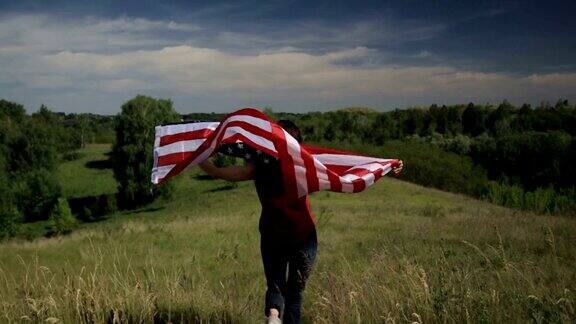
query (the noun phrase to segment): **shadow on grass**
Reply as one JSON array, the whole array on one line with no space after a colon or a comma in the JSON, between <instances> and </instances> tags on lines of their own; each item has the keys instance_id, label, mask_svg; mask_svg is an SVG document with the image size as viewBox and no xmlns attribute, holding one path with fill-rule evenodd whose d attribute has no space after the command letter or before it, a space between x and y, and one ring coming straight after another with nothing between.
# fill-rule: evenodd
<instances>
[{"instance_id":1,"label":"shadow on grass","mask_svg":"<svg viewBox=\"0 0 576 324\"><path fill-rule=\"evenodd\" d=\"M161 206L163 207L152 207L136 209L126 212L128 215L140 213L153 212L165 209L165 207Z\"/></svg>"},{"instance_id":2,"label":"shadow on grass","mask_svg":"<svg viewBox=\"0 0 576 324\"><path fill-rule=\"evenodd\" d=\"M230 312L224 311L216 311L209 314L202 314L193 307L187 308L180 308L168 309L156 306L156 308L151 323L240 323L245 322L241 319L236 319ZM109 324L120 322L133 323L142 322L141 314L134 314L126 313L121 310L116 312L112 311L111 310L105 323L111 323Z\"/></svg>"},{"instance_id":3,"label":"shadow on grass","mask_svg":"<svg viewBox=\"0 0 576 324\"><path fill-rule=\"evenodd\" d=\"M232 184L229 184L222 186L212 189L205 191L206 192L215 192L226 191L234 189L238 188L237 187L237 185Z\"/></svg>"},{"instance_id":4,"label":"shadow on grass","mask_svg":"<svg viewBox=\"0 0 576 324\"><path fill-rule=\"evenodd\" d=\"M107 215L112 214L118 210L116 194L102 194L102 195L79 197L69 198L67 199L72 213L80 220L86 222L94 222L101 221L107 218Z\"/></svg>"},{"instance_id":5,"label":"shadow on grass","mask_svg":"<svg viewBox=\"0 0 576 324\"><path fill-rule=\"evenodd\" d=\"M203 174L199 174L194 176L194 179L204 181L211 180L215 180L212 176Z\"/></svg>"},{"instance_id":6,"label":"shadow on grass","mask_svg":"<svg viewBox=\"0 0 576 324\"><path fill-rule=\"evenodd\" d=\"M86 162L85 165L87 168L94 169L102 170L107 169L111 169L113 168L113 164L111 160L107 159L105 160L95 160Z\"/></svg>"}]
</instances>

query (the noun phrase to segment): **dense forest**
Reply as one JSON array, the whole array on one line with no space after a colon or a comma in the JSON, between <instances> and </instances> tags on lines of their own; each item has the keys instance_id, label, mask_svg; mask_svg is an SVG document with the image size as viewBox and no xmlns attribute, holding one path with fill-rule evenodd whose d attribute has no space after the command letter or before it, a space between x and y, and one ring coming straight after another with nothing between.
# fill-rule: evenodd
<instances>
[{"instance_id":1,"label":"dense forest","mask_svg":"<svg viewBox=\"0 0 576 324\"><path fill-rule=\"evenodd\" d=\"M280 113L268 108L264 111L273 119L291 119L302 129L305 142L331 147L342 148L370 155L403 159L405 163L404 179L420 184L476 197L509 207L543 213L574 214L576 208L576 107L564 99L553 105L544 103L534 108L527 104L516 107L505 101L496 106L471 104L464 105L419 107L382 112L364 108L349 108L330 112ZM0 238L17 235L20 223L49 220L48 235L70 232L77 222L117 208L133 208L143 201L149 202L160 196L169 195L169 187L160 192L150 186L149 178L154 125L171 122L201 120L220 120L225 114L208 113L176 114L171 101L138 96L123 105L118 116L103 116L92 114L69 114L53 112L43 105L34 113L27 115L22 105L0 99ZM81 148L88 143L114 143L110 158L118 185L118 197L104 197L90 203L96 207L76 206L62 197L60 186L53 173L61 161L77 159Z\"/></svg>"}]
</instances>

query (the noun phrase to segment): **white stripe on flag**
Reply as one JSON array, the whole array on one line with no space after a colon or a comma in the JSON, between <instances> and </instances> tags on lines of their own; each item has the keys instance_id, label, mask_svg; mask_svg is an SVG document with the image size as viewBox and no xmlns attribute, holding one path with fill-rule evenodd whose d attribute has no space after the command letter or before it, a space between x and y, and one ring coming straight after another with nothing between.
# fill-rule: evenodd
<instances>
[{"instance_id":1,"label":"white stripe on flag","mask_svg":"<svg viewBox=\"0 0 576 324\"><path fill-rule=\"evenodd\" d=\"M226 124L233 121L242 121L248 123L252 125L260 128L266 131L270 132L272 131L272 127L269 121L259 118L247 115L236 115L231 117L226 120Z\"/></svg>"},{"instance_id":2,"label":"white stripe on flag","mask_svg":"<svg viewBox=\"0 0 576 324\"><path fill-rule=\"evenodd\" d=\"M327 190L331 188L331 187L327 172L325 171L328 169L315 158L313 156L314 165L316 170L316 174L319 181L319 190Z\"/></svg>"},{"instance_id":3,"label":"white stripe on flag","mask_svg":"<svg viewBox=\"0 0 576 324\"><path fill-rule=\"evenodd\" d=\"M286 141L287 146L287 150L294 162L294 167L297 185L298 193L298 198L308 193L307 179L306 174L306 168L303 160L301 154L301 150L300 145L294 137L284 130L283 130Z\"/></svg>"},{"instance_id":4,"label":"white stripe on flag","mask_svg":"<svg viewBox=\"0 0 576 324\"><path fill-rule=\"evenodd\" d=\"M325 154L314 154L313 156L319 160L322 164L335 165L347 166L358 165L366 164L376 162L387 162L391 159L382 159L371 157L357 156L353 155L333 154L329 154L323 153Z\"/></svg>"},{"instance_id":5,"label":"white stripe on flag","mask_svg":"<svg viewBox=\"0 0 576 324\"><path fill-rule=\"evenodd\" d=\"M157 185L159 181L165 177L168 173L175 165L173 164L169 165L158 167L153 168L152 173L152 182Z\"/></svg>"},{"instance_id":6,"label":"white stripe on flag","mask_svg":"<svg viewBox=\"0 0 576 324\"><path fill-rule=\"evenodd\" d=\"M354 188L352 183L344 182L342 182L342 192L352 193L354 192Z\"/></svg>"},{"instance_id":7,"label":"white stripe on flag","mask_svg":"<svg viewBox=\"0 0 576 324\"><path fill-rule=\"evenodd\" d=\"M225 132L223 138L224 139L228 138L237 134L241 134L256 144L274 152L277 152L275 147L273 143L269 140L258 135L256 135L240 127L235 126L233 127L228 127Z\"/></svg>"},{"instance_id":8,"label":"white stripe on flag","mask_svg":"<svg viewBox=\"0 0 576 324\"><path fill-rule=\"evenodd\" d=\"M346 174L342 176L341 175L341 180L343 180L342 184L346 183L350 183L355 180L360 179L360 177L354 174Z\"/></svg>"},{"instance_id":9,"label":"white stripe on flag","mask_svg":"<svg viewBox=\"0 0 576 324\"><path fill-rule=\"evenodd\" d=\"M215 130L219 124L219 122L197 122L199 123L178 124L162 126L156 126L156 135L161 137L164 136L195 131L205 129Z\"/></svg>"},{"instance_id":10,"label":"white stripe on flag","mask_svg":"<svg viewBox=\"0 0 576 324\"><path fill-rule=\"evenodd\" d=\"M367 175L362 176L363 181L364 180L366 187L367 187L373 184L375 179L375 174L371 172L372 173L365 174Z\"/></svg>"},{"instance_id":11,"label":"white stripe on flag","mask_svg":"<svg viewBox=\"0 0 576 324\"><path fill-rule=\"evenodd\" d=\"M381 169L385 168L384 167L382 164L378 163L369 163L371 164L357 165L347 170L346 172L349 172L356 169L364 169L372 172Z\"/></svg>"},{"instance_id":12,"label":"white stripe on flag","mask_svg":"<svg viewBox=\"0 0 576 324\"><path fill-rule=\"evenodd\" d=\"M206 140L204 139L198 139L194 140L189 140L176 142L165 146L157 147L155 151L159 157L170 154L175 153L189 152L197 150L200 145Z\"/></svg>"}]
</instances>

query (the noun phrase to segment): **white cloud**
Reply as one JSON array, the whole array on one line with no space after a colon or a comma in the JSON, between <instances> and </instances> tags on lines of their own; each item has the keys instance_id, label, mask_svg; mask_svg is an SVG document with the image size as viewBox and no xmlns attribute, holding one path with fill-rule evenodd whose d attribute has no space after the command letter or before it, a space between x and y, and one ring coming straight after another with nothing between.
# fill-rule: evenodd
<instances>
[{"instance_id":1,"label":"white cloud","mask_svg":"<svg viewBox=\"0 0 576 324\"><path fill-rule=\"evenodd\" d=\"M201 28L193 24L124 17L108 20L91 17L87 17L75 20L60 20L54 17L43 15L19 15L15 16L9 16L0 21L0 53L24 53L28 55L53 51L99 51L108 52L148 46L159 47L172 44L175 42L168 40L171 33L185 32L190 33L200 31ZM160 38L153 33L161 33L165 37Z\"/></svg>"},{"instance_id":2,"label":"white cloud","mask_svg":"<svg viewBox=\"0 0 576 324\"><path fill-rule=\"evenodd\" d=\"M327 97L338 98L362 95L383 99L397 97L441 95L451 98L481 97L492 98L500 95L515 97L527 93L550 91L557 89L575 89L576 74L558 74L534 75L525 77L502 74L459 70L448 66L422 67L401 67L383 66L372 68L339 65L339 61L347 59L361 59L371 54L369 49L359 48L317 55L299 52L285 52L254 55L234 55L217 50L187 46L176 46L158 50L129 52L118 54L103 54L63 52L43 57L42 66L71 77L75 75L114 82L116 86L100 90L120 91L149 86L164 89L171 89L192 95L217 95L221 93L241 95L246 92L264 97L286 94L296 95L302 98ZM78 88L84 88L82 84L78 81ZM128 79L132 82L117 82Z\"/></svg>"},{"instance_id":3,"label":"white cloud","mask_svg":"<svg viewBox=\"0 0 576 324\"><path fill-rule=\"evenodd\" d=\"M210 48L177 40L167 40L157 34L185 33L187 40L202 29L196 25L177 22L127 18L108 20L89 18L63 22L44 16L17 16L0 21L0 83L10 85L0 88L0 97L8 96L31 106L44 101L68 111L92 109L81 102L88 100L96 102L99 110L116 111L124 100L138 93L171 96L193 101L200 110L228 110L237 106L274 104L280 109L325 108L348 105L387 107L436 103L455 103L497 101L506 98L514 102L548 100L564 97L572 99L576 90L576 73L537 74L528 76L462 70L445 64L437 66L401 66L374 64L372 60L384 54L364 46L348 46L319 53L297 46L323 40L344 44L370 42L376 38L376 27L371 24L350 25L349 33L343 35L319 27L313 32L305 32L304 25L296 29L302 32L273 39L273 35L258 36L226 32L216 33L215 44L247 43L252 45L252 51L242 53L215 46ZM379 36L399 41L398 35L412 40L430 37L436 32L433 27L422 26L402 33L394 29ZM423 58L432 55L425 50L417 55Z\"/></svg>"},{"instance_id":4,"label":"white cloud","mask_svg":"<svg viewBox=\"0 0 576 324\"><path fill-rule=\"evenodd\" d=\"M85 21L91 25L94 30L97 31L112 33L117 32L141 32L163 30L172 30L192 32L203 30L200 27L192 24L184 23L180 23L173 21L166 21L150 20L142 18L134 18L123 17L112 20L102 20L95 18L90 18Z\"/></svg>"},{"instance_id":5,"label":"white cloud","mask_svg":"<svg viewBox=\"0 0 576 324\"><path fill-rule=\"evenodd\" d=\"M222 31L217 33L206 42L191 41L200 45L221 48L229 48L250 53L255 53L262 50L277 49L289 47L304 49L319 49L326 51L376 44L385 44L390 47L399 44L426 40L434 38L446 28L443 24L429 24L418 21L400 21L382 18L371 18L364 21L342 23L338 25L308 21L300 22L287 25L279 25L269 29L261 28L251 32L245 31Z\"/></svg>"}]
</instances>

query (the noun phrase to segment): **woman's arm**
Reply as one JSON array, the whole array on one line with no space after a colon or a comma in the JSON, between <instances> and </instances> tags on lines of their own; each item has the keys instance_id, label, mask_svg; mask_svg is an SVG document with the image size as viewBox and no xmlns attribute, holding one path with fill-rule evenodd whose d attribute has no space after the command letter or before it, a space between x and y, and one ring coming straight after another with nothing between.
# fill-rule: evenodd
<instances>
[{"instance_id":1,"label":"woman's arm","mask_svg":"<svg viewBox=\"0 0 576 324\"><path fill-rule=\"evenodd\" d=\"M243 166L237 166L217 167L213 165L210 161L207 160L199 164L199 166L202 170L208 174L213 177L235 182L249 180L253 179L254 175L254 171L255 167L253 163L248 163Z\"/></svg>"}]
</instances>

